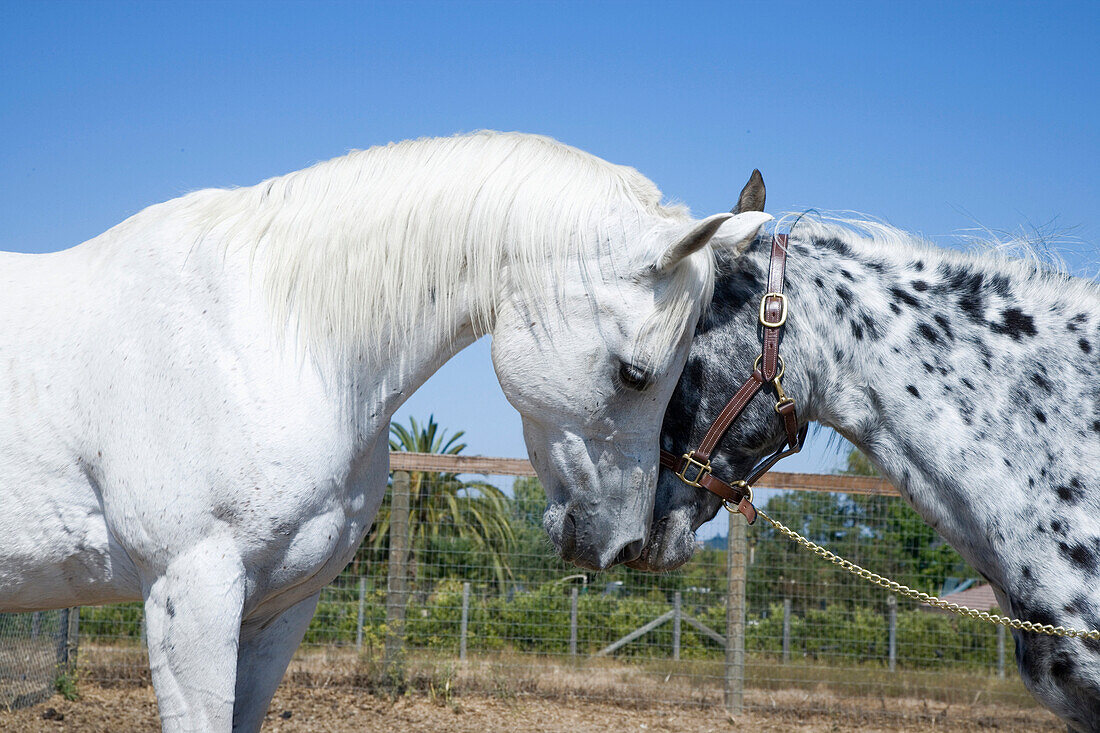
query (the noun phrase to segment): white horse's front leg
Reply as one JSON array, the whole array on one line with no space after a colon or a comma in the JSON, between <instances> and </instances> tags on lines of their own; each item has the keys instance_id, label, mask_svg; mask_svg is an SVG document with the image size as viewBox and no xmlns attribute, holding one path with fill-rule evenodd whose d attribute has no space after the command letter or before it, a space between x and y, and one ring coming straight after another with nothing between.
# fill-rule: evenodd
<instances>
[{"instance_id":1,"label":"white horse's front leg","mask_svg":"<svg viewBox=\"0 0 1100 733\"><path fill-rule=\"evenodd\" d=\"M268 707L289 662L305 633L314 614L319 598L319 593L300 602L272 618L246 620L241 629L237 668L236 697L233 716L233 733L249 733L260 730Z\"/></svg>"},{"instance_id":2,"label":"white horse's front leg","mask_svg":"<svg viewBox=\"0 0 1100 733\"><path fill-rule=\"evenodd\" d=\"M207 539L171 562L163 575L155 579L147 589L145 605L150 665L164 732L189 731L229 732L232 724L238 644L244 594L244 570L236 550L228 541Z\"/></svg>"}]
</instances>

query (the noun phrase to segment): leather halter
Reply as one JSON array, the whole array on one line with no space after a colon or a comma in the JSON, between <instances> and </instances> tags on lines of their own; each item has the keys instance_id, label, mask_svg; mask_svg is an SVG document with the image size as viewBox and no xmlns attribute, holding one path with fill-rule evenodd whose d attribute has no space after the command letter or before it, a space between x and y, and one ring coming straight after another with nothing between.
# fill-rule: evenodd
<instances>
[{"instance_id":1,"label":"leather halter","mask_svg":"<svg viewBox=\"0 0 1100 733\"><path fill-rule=\"evenodd\" d=\"M763 331L762 351L755 361L752 374L730 400L713 422L698 448L678 456L662 449L660 453L660 466L673 470L689 486L706 489L720 497L727 510L743 513L750 525L756 520L756 511L752 503L752 486L778 461L801 450L809 426L799 429L795 401L786 395L780 382L785 368L778 352L781 333L787 318L787 299L783 292L787 252L787 234L773 235L767 290L761 299L758 319ZM752 469L746 478L729 484L712 474L710 461L713 451L734 421L739 418L751 400L766 384L770 384L776 395L775 411L783 423L787 439L786 443Z\"/></svg>"}]
</instances>

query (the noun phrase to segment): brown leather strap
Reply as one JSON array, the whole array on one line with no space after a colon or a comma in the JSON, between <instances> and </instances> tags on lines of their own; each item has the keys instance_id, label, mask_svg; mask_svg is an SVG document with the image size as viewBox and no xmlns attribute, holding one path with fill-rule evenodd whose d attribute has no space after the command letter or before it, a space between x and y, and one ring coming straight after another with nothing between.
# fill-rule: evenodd
<instances>
[{"instance_id":1,"label":"brown leather strap","mask_svg":"<svg viewBox=\"0 0 1100 733\"><path fill-rule=\"evenodd\" d=\"M708 472L703 474L696 479L698 485L721 498L726 506L735 506L737 511L743 514L750 525L756 521L756 511L751 502L751 490L738 484L730 485ZM679 474L686 462L683 456L677 456L662 449L660 453L660 461L661 465Z\"/></svg>"},{"instance_id":2,"label":"brown leather strap","mask_svg":"<svg viewBox=\"0 0 1100 733\"><path fill-rule=\"evenodd\" d=\"M754 523L757 513L751 502L751 487L779 460L801 450L809 426L799 428L795 401L784 394L780 382L782 364L778 352L781 333L787 317L787 303L783 292L787 251L787 234L776 234L773 238L767 291L760 302L759 317L763 332L762 351L751 376L734 395L712 423L698 449L682 456L677 456L662 449L660 453L660 465L674 471L686 482L702 488L722 498L727 507L733 506L746 517L749 524ZM730 426L743 412L752 399L766 383L772 383L778 400L774 409L782 420L787 442L755 467L746 479L731 485L714 476L710 471L709 461L713 451ZM687 472L695 469L696 475L688 477Z\"/></svg>"},{"instance_id":3,"label":"brown leather strap","mask_svg":"<svg viewBox=\"0 0 1100 733\"><path fill-rule=\"evenodd\" d=\"M782 419L788 439L788 445L792 447L798 442L798 435L799 431L796 404L793 400L779 405L775 409Z\"/></svg>"},{"instance_id":4,"label":"brown leather strap","mask_svg":"<svg viewBox=\"0 0 1100 733\"><path fill-rule=\"evenodd\" d=\"M793 454L798 452L802 449L808 430L808 424L800 429L797 433L794 440L785 448L782 446L767 458L755 467L744 481L751 487L758 481L780 460Z\"/></svg>"},{"instance_id":5,"label":"brown leather strap","mask_svg":"<svg viewBox=\"0 0 1100 733\"><path fill-rule=\"evenodd\" d=\"M768 290L764 296L761 309L763 330L762 371L765 381L771 382L777 376L779 367L779 342L786 315L786 300L783 294L787 249L787 234L776 234L773 238L769 269ZM774 326L768 324L779 324Z\"/></svg>"},{"instance_id":6,"label":"brown leather strap","mask_svg":"<svg viewBox=\"0 0 1100 733\"><path fill-rule=\"evenodd\" d=\"M759 370L755 370L750 377L729 401L714 421L695 452L699 462L708 462L713 450L734 420L740 416L751 400L763 386L764 380Z\"/></svg>"},{"instance_id":7,"label":"brown leather strap","mask_svg":"<svg viewBox=\"0 0 1100 733\"><path fill-rule=\"evenodd\" d=\"M794 439L787 445L782 446L755 467L744 481L745 487L741 486L740 482L732 485L707 472L695 479L699 486L718 496L728 505L736 505L737 511L745 515L750 525L755 521L756 512L751 502L751 488L780 460L802 450L808 430L808 425L798 430ZM662 449L660 453L660 465L680 474L686 462L683 456L678 456Z\"/></svg>"},{"instance_id":8,"label":"brown leather strap","mask_svg":"<svg viewBox=\"0 0 1100 733\"><path fill-rule=\"evenodd\" d=\"M749 494L747 490L738 486L732 486L714 476L707 471L696 478L697 483L702 487L726 500L735 503ZM684 456L680 456L661 450L661 464L679 474L683 469L686 462Z\"/></svg>"}]
</instances>

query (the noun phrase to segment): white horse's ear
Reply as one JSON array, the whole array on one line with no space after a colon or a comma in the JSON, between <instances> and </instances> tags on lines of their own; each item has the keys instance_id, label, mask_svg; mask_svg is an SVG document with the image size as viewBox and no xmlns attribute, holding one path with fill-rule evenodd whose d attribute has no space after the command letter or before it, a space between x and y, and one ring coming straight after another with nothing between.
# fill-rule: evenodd
<instances>
[{"instance_id":1,"label":"white horse's ear","mask_svg":"<svg viewBox=\"0 0 1100 733\"><path fill-rule=\"evenodd\" d=\"M758 234L761 227L775 217L760 211L748 211L733 216L728 222L721 226L714 236L715 244L738 255L748 247Z\"/></svg>"},{"instance_id":2,"label":"white horse's ear","mask_svg":"<svg viewBox=\"0 0 1100 733\"><path fill-rule=\"evenodd\" d=\"M689 231L666 249L653 265L654 269L658 272L664 272L670 270L687 257L704 247L726 221L737 217L731 213L722 213L708 217L697 224Z\"/></svg>"}]
</instances>

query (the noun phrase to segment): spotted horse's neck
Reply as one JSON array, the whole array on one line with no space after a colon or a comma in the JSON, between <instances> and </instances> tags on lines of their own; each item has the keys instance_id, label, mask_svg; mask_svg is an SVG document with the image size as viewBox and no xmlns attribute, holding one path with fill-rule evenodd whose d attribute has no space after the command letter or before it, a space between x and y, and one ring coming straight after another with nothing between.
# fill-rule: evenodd
<instances>
[{"instance_id":1,"label":"spotted horse's neck","mask_svg":"<svg viewBox=\"0 0 1100 733\"><path fill-rule=\"evenodd\" d=\"M781 351L786 363L785 387L807 419L831 426L866 453L927 521L994 585L1004 611L1038 622L1100 629L1100 292L1094 284L995 255L975 256L937 249L887 229L865 238L840 227L814 225L792 235L787 277L789 315ZM752 323L766 277L767 243L759 239L747 253L722 261L712 308L701 327L672 410L700 402L692 435L720 408L730 382L741 379L759 345L744 324ZM1100 655L1080 656L1081 642L1018 636L1024 677L1045 703L1068 720L1080 720L1083 709L1100 722ZM768 400L761 400L725 440L715 466L732 476L782 438ZM1072 679L1087 702L1067 700L1066 684L1044 697L1038 690L1060 674Z\"/></svg>"}]
</instances>

